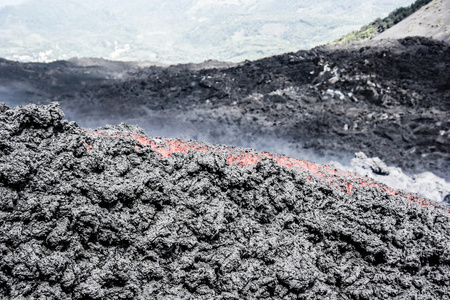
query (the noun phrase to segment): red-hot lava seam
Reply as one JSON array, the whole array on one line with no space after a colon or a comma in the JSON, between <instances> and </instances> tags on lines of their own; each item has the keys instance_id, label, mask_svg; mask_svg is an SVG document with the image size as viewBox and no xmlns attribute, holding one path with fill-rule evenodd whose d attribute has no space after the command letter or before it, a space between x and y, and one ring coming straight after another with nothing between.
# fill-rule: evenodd
<instances>
[{"instance_id":1,"label":"red-hot lava seam","mask_svg":"<svg viewBox=\"0 0 450 300\"><path fill-rule=\"evenodd\" d=\"M149 138L135 134L126 134L118 132L111 133L94 130L80 129L85 133L91 137L131 137L143 146L149 146L163 157L166 158L170 157L172 153L180 152L187 153L191 150L206 152L215 152L224 155L231 166L241 166L250 167L255 165L266 157L274 160L279 164L303 173L308 175L307 181L311 181L314 178L319 180L328 182L342 192L352 194L354 189L358 186L367 186L374 187L385 193L404 196L409 200L424 206L429 206L438 208L429 201L418 197L414 197L410 194L399 194L393 190L382 184L376 182L366 177L362 177L353 173L340 171L334 169L327 165L322 165L278 155L263 152L239 150L232 147L220 147L210 146L199 142L175 140L162 138ZM93 146L84 143L87 150L93 150ZM135 149L142 148L136 144ZM341 179L346 178L346 180Z\"/></svg>"}]
</instances>

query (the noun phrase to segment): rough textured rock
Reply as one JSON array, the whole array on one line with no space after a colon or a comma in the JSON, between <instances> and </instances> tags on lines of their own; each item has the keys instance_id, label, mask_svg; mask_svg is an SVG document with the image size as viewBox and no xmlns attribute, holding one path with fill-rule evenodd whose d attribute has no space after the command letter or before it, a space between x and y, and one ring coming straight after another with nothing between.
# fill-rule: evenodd
<instances>
[{"instance_id":1,"label":"rough textured rock","mask_svg":"<svg viewBox=\"0 0 450 300\"><path fill-rule=\"evenodd\" d=\"M60 102L68 117L85 127L96 127L123 122L141 125L150 135L177 138L187 138L215 143L251 147L290 155L305 159L305 152L312 152L323 161L351 159L354 153L362 151L369 157L378 157L389 165L400 167L408 174L429 171L450 181L450 125L449 121L450 95L449 85L450 53L447 43L416 37L389 41L372 41L345 46L319 47L306 51L285 54L234 66L215 64L141 68L123 63L103 62L90 66L63 61L47 64L19 63L2 60L0 64L0 98L11 106L20 103L49 103L56 100Z\"/></svg>"},{"instance_id":2,"label":"rough textured rock","mask_svg":"<svg viewBox=\"0 0 450 300\"><path fill-rule=\"evenodd\" d=\"M345 179L339 171L336 176L355 186L352 190L344 191L312 174L288 168L268 157L248 166L230 164L230 159L219 152L194 150L164 155L163 146L146 146L145 138L132 138L144 134L140 129L124 125L91 131L80 129L76 124L61 120L63 114L57 103L49 106L0 107L0 297L10 299L193 299L306 299L315 298L368 299L444 299L450 297L450 217L448 208L396 192L388 192L379 185L363 185L350 174Z\"/></svg>"}]
</instances>

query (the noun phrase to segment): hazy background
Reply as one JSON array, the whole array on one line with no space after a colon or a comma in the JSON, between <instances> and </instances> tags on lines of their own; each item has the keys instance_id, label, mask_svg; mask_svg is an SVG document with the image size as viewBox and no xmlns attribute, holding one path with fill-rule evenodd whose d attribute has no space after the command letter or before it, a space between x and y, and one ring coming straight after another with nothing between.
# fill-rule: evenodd
<instances>
[{"instance_id":1,"label":"hazy background","mask_svg":"<svg viewBox=\"0 0 450 300\"><path fill-rule=\"evenodd\" d=\"M0 0L0 57L22 61L38 61L42 62L80 57L101 57L107 59L153 61L168 63L202 62L209 59L238 62L247 59L251 60L282 53L305 49L334 40L344 34L357 29L378 17L383 17L396 8L409 5L415 1L408 0L387 1L363 0L334 1L330 0L180 0L173 1L159 0L135 0L131 1L105 0L92 1L78 0Z\"/></svg>"}]
</instances>

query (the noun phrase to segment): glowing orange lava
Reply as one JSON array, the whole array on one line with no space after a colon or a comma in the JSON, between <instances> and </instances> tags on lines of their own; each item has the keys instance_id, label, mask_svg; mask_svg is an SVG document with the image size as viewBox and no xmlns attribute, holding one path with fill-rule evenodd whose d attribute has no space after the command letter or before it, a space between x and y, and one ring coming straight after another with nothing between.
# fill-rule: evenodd
<instances>
[{"instance_id":1,"label":"glowing orange lava","mask_svg":"<svg viewBox=\"0 0 450 300\"><path fill-rule=\"evenodd\" d=\"M367 177L363 177L353 173L336 170L327 165L314 164L313 162L290 158L285 156L252 150L245 150L232 147L218 146L214 146L194 141L182 141L178 139L154 138L150 138L135 134L127 134L119 132L100 131L87 129L79 129L91 137L130 137L140 144L133 147L138 150L142 147L149 147L162 156L162 158L168 158L174 153L180 152L187 153L192 150L204 152L214 152L223 155L231 166L237 166L250 167L254 166L264 158L268 158L273 160L279 164L307 175L307 182L312 182L312 180L327 181L333 187L339 191L351 194L360 186L367 186L376 188L385 193L401 196L411 201L426 207L436 207L430 201L415 197L410 194L399 193L380 183L378 183ZM88 151L94 150L94 146L84 142L84 145Z\"/></svg>"}]
</instances>

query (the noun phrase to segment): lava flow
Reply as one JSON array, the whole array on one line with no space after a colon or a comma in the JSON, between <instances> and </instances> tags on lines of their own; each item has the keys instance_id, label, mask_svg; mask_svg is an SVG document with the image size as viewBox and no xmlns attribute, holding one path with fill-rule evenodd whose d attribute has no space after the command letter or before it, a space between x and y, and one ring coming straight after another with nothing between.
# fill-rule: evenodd
<instances>
[{"instance_id":1,"label":"lava flow","mask_svg":"<svg viewBox=\"0 0 450 300\"><path fill-rule=\"evenodd\" d=\"M49 299L212 299L217 298L250 299L311 299L320 295L326 298L381 299L398 299L411 298L442 299L449 295L450 265L450 219L447 206L414 197L400 191L394 191L365 177L336 170L330 167L270 153L191 141L147 137L142 129L124 124L94 130L81 128L62 119L64 115L58 103L45 106L30 105L14 108L0 105L0 250L0 299L39 298L44 295Z\"/></svg>"},{"instance_id":2,"label":"lava flow","mask_svg":"<svg viewBox=\"0 0 450 300\"><path fill-rule=\"evenodd\" d=\"M233 147L221 146L215 146L191 140L183 141L179 139L157 138L151 138L132 133L113 132L100 130L82 129L82 131L91 137L131 137L141 145L135 145L135 149L139 149L142 147L149 147L158 153L164 158L169 158L171 154L179 152L186 153L190 151L213 152L220 154L225 157L228 163L232 166L252 167L265 158L271 159L279 164L307 175L307 181L317 180L329 182L330 186L334 187L339 191L351 194L360 186L367 186L377 188L380 192L392 195L397 195L424 206L436 207L432 202L410 194L396 191L383 184L377 182L367 177L363 177L353 173L340 171L327 165L323 165L266 152L261 152L250 149L241 149ZM93 150L94 146L85 143L86 150Z\"/></svg>"}]
</instances>

